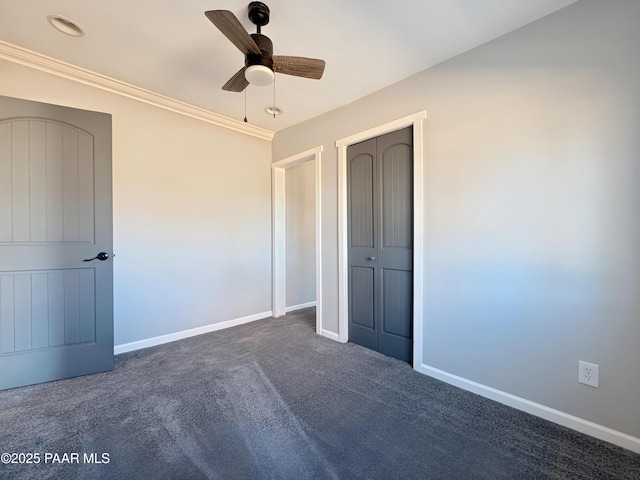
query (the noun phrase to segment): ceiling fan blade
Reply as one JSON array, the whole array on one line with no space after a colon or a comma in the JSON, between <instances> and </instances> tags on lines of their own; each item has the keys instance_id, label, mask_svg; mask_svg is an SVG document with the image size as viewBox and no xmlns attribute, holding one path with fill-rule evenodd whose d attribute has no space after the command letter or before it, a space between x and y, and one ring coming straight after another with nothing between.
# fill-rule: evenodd
<instances>
[{"instance_id":1,"label":"ceiling fan blade","mask_svg":"<svg viewBox=\"0 0 640 480\"><path fill-rule=\"evenodd\" d=\"M323 74L325 66L325 61L323 60L303 57L287 56L273 55L273 68L274 72L312 79L320 79Z\"/></svg>"},{"instance_id":2,"label":"ceiling fan blade","mask_svg":"<svg viewBox=\"0 0 640 480\"><path fill-rule=\"evenodd\" d=\"M226 82L222 89L226 91L237 92L242 92L249 84L245 77L245 67L243 67L230 79Z\"/></svg>"},{"instance_id":3,"label":"ceiling fan blade","mask_svg":"<svg viewBox=\"0 0 640 480\"><path fill-rule=\"evenodd\" d=\"M253 39L241 24L235 15L231 11L225 10L212 10L205 12L206 17L245 55L250 53L259 55L262 53Z\"/></svg>"}]
</instances>

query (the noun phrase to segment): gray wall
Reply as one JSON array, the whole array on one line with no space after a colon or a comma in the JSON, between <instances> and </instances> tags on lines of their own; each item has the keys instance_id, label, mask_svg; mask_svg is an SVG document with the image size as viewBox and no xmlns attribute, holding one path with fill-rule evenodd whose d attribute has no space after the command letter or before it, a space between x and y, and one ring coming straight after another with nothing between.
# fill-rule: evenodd
<instances>
[{"instance_id":1,"label":"gray wall","mask_svg":"<svg viewBox=\"0 0 640 480\"><path fill-rule=\"evenodd\" d=\"M285 170L285 213L286 243L285 247L286 263L286 307L292 307L316 301L315 277L315 161L308 161Z\"/></svg>"},{"instance_id":2,"label":"gray wall","mask_svg":"<svg viewBox=\"0 0 640 480\"><path fill-rule=\"evenodd\" d=\"M110 113L113 117L113 194L114 216L114 277L115 341L118 345L271 311L271 147L269 141L252 137L7 61L0 60L0 94Z\"/></svg>"},{"instance_id":3,"label":"gray wall","mask_svg":"<svg viewBox=\"0 0 640 480\"><path fill-rule=\"evenodd\" d=\"M638 414L640 350L640 233L639 229L640 207L640 58L635 51L640 43L640 3L635 0L582 0L557 13L335 111L278 133L273 142L274 160L323 144L323 288L326 328L337 332L337 181L335 140L425 109L430 116L425 124L424 293L424 364L630 434L640 438L640 418ZM578 359L600 364L600 389L577 384Z\"/></svg>"}]
</instances>

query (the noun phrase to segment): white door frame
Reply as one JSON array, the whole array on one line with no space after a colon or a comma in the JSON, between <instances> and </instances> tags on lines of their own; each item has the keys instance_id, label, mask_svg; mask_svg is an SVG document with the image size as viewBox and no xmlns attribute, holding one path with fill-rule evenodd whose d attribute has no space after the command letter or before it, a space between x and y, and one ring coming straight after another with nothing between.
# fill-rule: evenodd
<instances>
[{"instance_id":1,"label":"white door frame","mask_svg":"<svg viewBox=\"0 0 640 480\"><path fill-rule=\"evenodd\" d=\"M340 342L348 342L348 253L347 170L347 150L348 146L398 130L409 126L413 126L413 152L414 160L413 176L414 180L413 251L413 368L422 364L423 296L423 277L424 273L423 258L424 251L423 224L423 170L424 166L423 139L423 124L427 117L427 111L423 111L358 133L335 141L338 152L338 277L339 326L338 337Z\"/></svg>"},{"instance_id":2,"label":"white door frame","mask_svg":"<svg viewBox=\"0 0 640 480\"><path fill-rule=\"evenodd\" d=\"M285 211L285 170L308 161L315 161L315 229L316 238L315 242L316 286L316 333L333 338L330 332L325 332L322 326L322 280L321 215L322 211L321 198L321 154L323 147L319 146L291 156L279 161L272 163L272 189L273 219L273 316L278 317L286 314L286 253L285 242L286 238Z\"/></svg>"}]
</instances>

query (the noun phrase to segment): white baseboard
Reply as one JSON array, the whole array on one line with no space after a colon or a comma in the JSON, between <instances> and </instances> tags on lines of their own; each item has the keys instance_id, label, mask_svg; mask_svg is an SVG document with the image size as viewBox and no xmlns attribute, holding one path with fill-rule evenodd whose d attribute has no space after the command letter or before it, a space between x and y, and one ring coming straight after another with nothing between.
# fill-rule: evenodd
<instances>
[{"instance_id":1,"label":"white baseboard","mask_svg":"<svg viewBox=\"0 0 640 480\"><path fill-rule=\"evenodd\" d=\"M228 328L266 318L271 317L273 312L268 311L239 318L181 331L138 341L117 345L114 348L114 354L116 355L132 351L168 343L190 337L203 334Z\"/></svg>"},{"instance_id":2,"label":"white baseboard","mask_svg":"<svg viewBox=\"0 0 640 480\"><path fill-rule=\"evenodd\" d=\"M315 301L288 307L285 308L287 313L294 311L317 306L317 302ZM324 329L316 330L316 333L331 340L340 342L339 335L333 332Z\"/></svg>"},{"instance_id":3,"label":"white baseboard","mask_svg":"<svg viewBox=\"0 0 640 480\"><path fill-rule=\"evenodd\" d=\"M309 302L302 304L291 306L285 308L285 312L287 313L298 310L306 308L315 307L316 305L316 301L311 301L313 302Z\"/></svg>"},{"instance_id":4,"label":"white baseboard","mask_svg":"<svg viewBox=\"0 0 640 480\"><path fill-rule=\"evenodd\" d=\"M640 454L640 438L635 437L586 420L545 406L455 375L424 364L415 364L414 369L422 373L455 386L509 406L594 437L607 442L617 445Z\"/></svg>"},{"instance_id":5,"label":"white baseboard","mask_svg":"<svg viewBox=\"0 0 640 480\"><path fill-rule=\"evenodd\" d=\"M340 342L339 335L336 333L328 331L324 329L323 329L318 332L317 333L322 336L337 342Z\"/></svg>"}]
</instances>

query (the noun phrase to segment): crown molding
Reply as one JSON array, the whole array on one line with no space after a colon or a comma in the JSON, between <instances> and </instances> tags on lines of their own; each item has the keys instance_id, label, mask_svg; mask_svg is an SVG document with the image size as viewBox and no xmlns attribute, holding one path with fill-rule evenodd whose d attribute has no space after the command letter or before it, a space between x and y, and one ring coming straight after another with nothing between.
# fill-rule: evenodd
<instances>
[{"instance_id":1,"label":"crown molding","mask_svg":"<svg viewBox=\"0 0 640 480\"><path fill-rule=\"evenodd\" d=\"M38 70L71 80L167 110L228 129L270 141L274 138L274 132L250 125L174 99L118 80L62 61L18 46L4 41L0 41L0 58Z\"/></svg>"}]
</instances>

